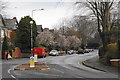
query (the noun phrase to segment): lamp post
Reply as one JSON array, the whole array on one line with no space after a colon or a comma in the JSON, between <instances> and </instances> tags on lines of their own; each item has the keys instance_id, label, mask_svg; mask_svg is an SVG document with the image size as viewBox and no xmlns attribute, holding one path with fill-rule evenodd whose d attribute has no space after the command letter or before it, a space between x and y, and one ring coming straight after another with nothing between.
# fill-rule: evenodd
<instances>
[{"instance_id":1,"label":"lamp post","mask_svg":"<svg viewBox=\"0 0 120 80\"><path fill-rule=\"evenodd\" d=\"M3 40L2 38L4 38L3 35L3 28L2 27L4 26L0 26L0 60L2 57L2 52Z\"/></svg>"},{"instance_id":2,"label":"lamp post","mask_svg":"<svg viewBox=\"0 0 120 80\"><path fill-rule=\"evenodd\" d=\"M32 37L33 39L32 31L33 21L30 21L31 27L31 55L32 53L33 43L32 39L33 41Z\"/></svg>"},{"instance_id":3,"label":"lamp post","mask_svg":"<svg viewBox=\"0 0 120 80\"><path fill-rule=\"evenodd\" d=\"M42 8L40 9L36 9L32 10L32 20L33 18L33 12L39 10L45 10Z\"/></svg>"},{"instance_id":4,"label":"lamp post","mask_svg":"<svg viewBox=\"0 0 120 80\"><path fill-rule=\"evenodd\" d=\"M32 29L33 25L33 21L34 20L30 21L31 27L31 53L32 55L33 45L33 38ZM45 10L42 8L40 9L36 9L32 10L32 20L33 18L33 12L39 10Z\"/></svg>"},{"instance_id":5,"label":"lamp post","mask_svg":"<svg viewBox=\"0 0 120 80\"><path fill-rule=\"evenodd\" d=\"M2 28L0 26L0 59L3 57L1 56L2 54Z\"/></svg>"}]
</instances>

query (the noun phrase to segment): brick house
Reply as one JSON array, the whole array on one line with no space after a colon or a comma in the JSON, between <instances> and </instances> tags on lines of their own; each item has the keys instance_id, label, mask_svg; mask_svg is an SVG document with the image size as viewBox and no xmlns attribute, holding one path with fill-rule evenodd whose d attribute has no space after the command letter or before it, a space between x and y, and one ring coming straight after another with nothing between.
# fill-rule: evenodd
<instances>
[{"instance_id":1,"label":"brick house","mask_svg":"<svg viewBox=\"0 0 120 80\"><path fill-rule=\"evenodd\" d=\"M13 45L15 44L13 44L15 40L16 30L18 26L18 22L15 16L13 19L7 19L3 18L1 14L0 15L0 39L2 42L0 44L0 50L3 50L2 49L2 43L4 39L4 34L5 34L8 40L8 45L14 46ZM1 55L1 51L0 52ZM0 57L1 59L1 56Z\"/></svg>"},{"instance_id":2,"label":"brick house","mask_svg":"<svg viewBox=\"0 0 120 80\"><path fill-rule=\"evenodd\" d=\"M43 30L42 25L36 25L37 29L37 33L43 32Z\"/></svg>"},{"instance_id":3,"label":"brick house","mask_svg":"<svg viewBox=\"0 0 120 80\"><path fill-rule=\"evenodd\" d=\"M15 16L13 19L4 19L5 26L4 30L9 42L9 45L15 45L13 44L15 40L16 30L18 26L18 22Z\"/></svg>"}]
</instances>

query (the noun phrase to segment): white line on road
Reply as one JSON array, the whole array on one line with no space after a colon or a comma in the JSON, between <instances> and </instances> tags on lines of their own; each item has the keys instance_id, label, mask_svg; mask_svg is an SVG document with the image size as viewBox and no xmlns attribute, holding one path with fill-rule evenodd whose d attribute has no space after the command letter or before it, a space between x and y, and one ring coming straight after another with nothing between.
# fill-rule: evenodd
<instances>
[{"instance_id":1,"label":"white line on road","mask_svg":"<svg viewBox=\"0 0 120 80\"><path fill-rule=\"evenodd\" d=\"M10 76L15 79L17 79L12 75ZM9 68L8 73L10 73L11 69L10 70Z\"/></svg>"},{"instance_id":2,"label":"white line on road","mask_svg":"<svg viewBox=\"0 0 120 80\"><path fill-rule=\"evenodd\" d=\"M10 76L15 79L17 79L12 75Z\"/></svg>"},{"instance_id":3,"label":"white line on road","mask_svg":"<svg viewBox=\"0 0 120 80\"><path fill-rule=\"evenodd\" d=\"M8 73L10 73L11 69L10 70L9 68Z\"/></svg>"}]
</instances>

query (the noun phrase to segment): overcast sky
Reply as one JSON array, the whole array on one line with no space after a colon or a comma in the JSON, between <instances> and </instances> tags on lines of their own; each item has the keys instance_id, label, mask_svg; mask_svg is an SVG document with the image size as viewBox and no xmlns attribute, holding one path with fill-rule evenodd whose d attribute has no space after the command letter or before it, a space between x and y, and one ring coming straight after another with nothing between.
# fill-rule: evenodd
<instances>
[{"instance_id":1,"label":"overcast sky","mask_svg":"<svg viewBox=\"0 0 120 80\"><path fill-rule=\"evenodd\" d=\"M36 21L37 25L41 25L42 24L45 29L45 27L52 28L53 28L53 26L61 21L62 19L67 18L67 19L76 14L77 14L74 7L73 6L74 2L77 1L79 1L77 0L1 0L7 2L8 2L7 5L6 11L4 11L8 14L6 15L9 15L9 18L17 17L18 21L22 18L21 17L27 16L28 15L32 17L32 10L37 9L45 8L43 9L45 10L39 11L41 10L37 10L33 12L33 19ZM83 2L81 1L85 1L85 0L78 0L80 1ZM82 12L79 13L83 14Z\"/></svg>"},{"instance_id":2,"label":"overcast sky","mask_svg":"<svg viewBox=\"0 0 120 80\"><path fill-rule=\"evenodd\" d=\"M6 11L7 15L9 15L9 18L17 17L18 21L22 18L21 17L27 16L28 15L32 17L32 10L36 9L40 9L42 8L45 10L37 10L33 12L33 19L36 21L37 25L41 25L42 24L45 29L45 27L52 28L53 28L54 25L58 23L59 23L59 21L65 18L69 18L74 15L74 9L73 4L75 0L4 0L9 3L7 3L8 5Z\"/></svg>"}]
</instances>

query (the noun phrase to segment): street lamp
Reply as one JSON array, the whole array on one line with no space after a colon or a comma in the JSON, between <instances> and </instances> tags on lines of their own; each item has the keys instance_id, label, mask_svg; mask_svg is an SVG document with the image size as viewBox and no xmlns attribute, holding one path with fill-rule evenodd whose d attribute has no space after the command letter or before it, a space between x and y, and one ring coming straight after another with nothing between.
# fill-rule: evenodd
<instances>
[{"instance_id":1,"label":"street lamp","mask_svg":"<svg viewBox=\"0 0 120 80\"><path fill-rule=\"evenodd\" d=\"M33 18L33 12L39 10L45 10L42 8L40 9L36 9L32 10L32 20Z\"/></svg>"},{"instance_id":2,"label":"street lamp","mask_svg":"<svg viewBox=\"0 0 120 80\"><path fill-rule=\"evenodd\" d=\"M3 26L0 26L0 60L2 57L2 52L3 40L2 38L4 38L3 33Z\"/></svg>"},{"instance_id":3,"label":"street lamp","mask_svg":"<svg viewBox=\"0 0 120 80\"><path fill-rule=\"evenodd\" d=\"M33 46L33 38L32 29L33 25L33 21L34 20L30 21L31 27L31 52L32 54ZM33 18L33 12L39 10L45 10L42 8L40 9L36 9L32 10L32 20Z\"/></svg>"},{"instance_id":4,"label":"street lamp","mask_svg":"<svg viewBox=\"0 0 120 80\"><path fill-rule=\"evenodd\" d=\"M33 47L33 43L32 39L33 41L32 37L33 39L32 31L33 21L30 21L31 27L31 55L32 53L33 48L32 50Z\"/></svg>"}]
</instances>

